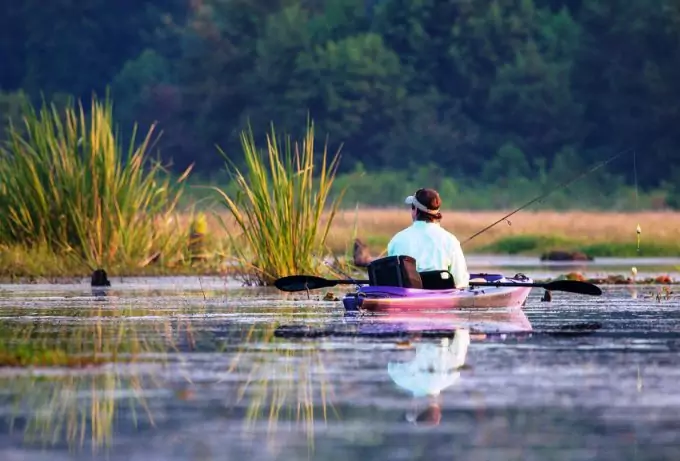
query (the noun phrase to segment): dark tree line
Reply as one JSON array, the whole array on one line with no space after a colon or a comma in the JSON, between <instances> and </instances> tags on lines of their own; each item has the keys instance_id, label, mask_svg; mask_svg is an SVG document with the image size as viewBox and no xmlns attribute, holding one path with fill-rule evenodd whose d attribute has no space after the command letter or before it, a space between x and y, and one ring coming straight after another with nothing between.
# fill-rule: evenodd
<instances>
[{"instance_id":1,"label":"dark tree line","mask_svg":"<svg viewBox=\"0 0 680 461\"><path fill-rule=\"evenodd\" d=\"M38 100L43 95L56 100L70 96L88 99L93 91L102 94L110 87L122 128L159 121L163 131L162 154L180 167L196 161L197 170L208 172L223 164L215 143L236 158L239 154L239 132L249 122L257 134L264 134L272 121L278 131L299 135L309 115L315 122L319 136L328 134L332 149L342 144L344 169L353 169L359 162L368 170L381 168L402 169L425 164L441 165L448 174L496 181L507 175L529 176L558 162L570 175L627 147L637 146L639 185L649 187L679 180L680 116L680 3L676 0L488 0L323 0L122 0L114 2L99 0L4 1L0 18L0 110L5 117L17 113L19 90ZM607 168L632 180L632 164L629 157Z\"/></svg>"}]
</instances>

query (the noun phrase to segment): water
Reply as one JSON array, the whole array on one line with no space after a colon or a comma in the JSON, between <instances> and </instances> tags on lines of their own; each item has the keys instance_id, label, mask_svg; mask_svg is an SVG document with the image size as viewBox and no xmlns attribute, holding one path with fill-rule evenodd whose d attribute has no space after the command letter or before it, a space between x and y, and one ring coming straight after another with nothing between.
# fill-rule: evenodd
<instances>
[{"instance_id":1,"label":"water","mask_svg":"<svg viewBox=\"0 0 680 461\"><path fill-rule=\"evenodd\" d=\"M216 278L112 279L113 288L94 292L86 283L62 285L0 285L0 358L7 362L7 351L23 351L25 357L35 357L49 350L90 363L96 350L99 362L83 367L0 367L0 460L217 460L344 459L583 460L680 459L680 353L680 304L674 287L668 293L658 286L603 286L604 296L596 298L555 292L551 303L541 302L541 290L532 292L525 309L526 318L508 313L493 314L503 323L479 322L464 356L466 366L408 384L404 368L422 359L425 366L433 366L426 356L447 351L441 340L455 341L449 316L432 316L417 322L376 325L344 315L338 303L319 299L326 293L283 295L273 289L246 289ZM517 259L479 260L471 267L551 275L556 269ZM650 274L660 268L675 277L675 261L654 261ZM641 261L623 260L617 266L623 274L634 264L643 273ZM528 319L534 333L512 334L512 330ZM428 390L439 395L421 395Z\"/></svg>"}]
</instances>

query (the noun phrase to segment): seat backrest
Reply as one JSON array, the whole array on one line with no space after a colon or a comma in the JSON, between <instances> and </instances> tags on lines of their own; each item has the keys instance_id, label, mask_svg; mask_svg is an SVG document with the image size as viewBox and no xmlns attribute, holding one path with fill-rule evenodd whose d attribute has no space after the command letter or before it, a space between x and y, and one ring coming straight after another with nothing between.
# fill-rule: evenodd
<instances>
[{"instance_id":1,"label":"seat backrest","mask_svg":"<svg viewBox=\"0 0 680 461\"><path fill-rule=\"evenodd\" d=\"M393 286L405 288L422 288L422 281L419 273L417 272L415 259L406 255L396 255L377 259L371 262L368 266L369 283L373 286Z\"/></svg>"},{"instance_id":2,"label":"seat backrest","mask_svg":"<svg viewBox=\"0 0 680 461\"><path fill-rule=\"evenodd\" d=\"M433 270L431 271L426 271L420 272L422 283L424 289L438 290L451 289L455 288L455 282L451 273L446 270Z\"/></svg>"}]
</instances>

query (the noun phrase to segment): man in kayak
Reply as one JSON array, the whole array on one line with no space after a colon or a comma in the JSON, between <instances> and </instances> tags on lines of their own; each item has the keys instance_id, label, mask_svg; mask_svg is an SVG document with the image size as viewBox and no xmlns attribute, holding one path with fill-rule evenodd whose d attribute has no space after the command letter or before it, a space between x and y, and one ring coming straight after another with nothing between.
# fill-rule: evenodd
<instances>
[{"instance_id":1,"label":"man in kayak","mask_svg":"<svg viewBox=\"0 0 680 461\"><path fill-rule=\"evenodd\" d=\"M439 210L441 206L441 200L438 192L432 189L422 188L413 195L407 197L404 202L411 206L411 213L413 224L397 233L388 244L387 251L387 256L408 255L415 259L418 272L442 270L448 270L453 276L456 288L467 288L470 277L465 259L459 240L451 233L441 227L440 222L443 216Z\"/></svg>"}]
</instances>

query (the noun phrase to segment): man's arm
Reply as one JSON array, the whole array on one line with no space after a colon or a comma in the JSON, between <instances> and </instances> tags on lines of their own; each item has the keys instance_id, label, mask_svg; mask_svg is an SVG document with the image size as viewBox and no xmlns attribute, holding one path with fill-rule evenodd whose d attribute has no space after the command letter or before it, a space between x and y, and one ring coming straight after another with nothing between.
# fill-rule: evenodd
<instances>
[{"instance_id":1,"label":"man's arm","mask_svg":"<svg viewBox=\"0 0 680 461\"><path fill-rule=\"evenodd\" d=\"M456 288L465 288L469 285L470 276L467 267L466 261L460 244L456 242L453 247L452 264L450 271L453 275Z\"/></svg>"}]
</instances>

